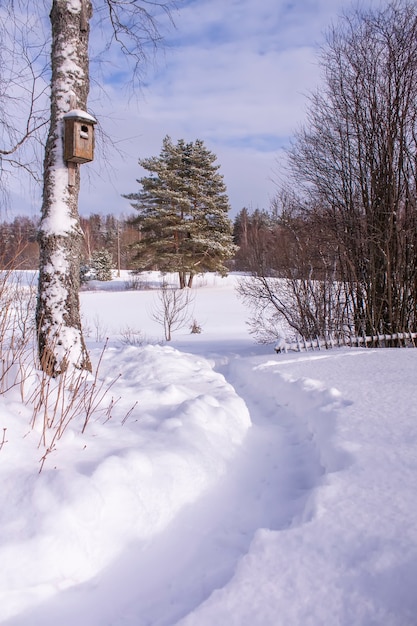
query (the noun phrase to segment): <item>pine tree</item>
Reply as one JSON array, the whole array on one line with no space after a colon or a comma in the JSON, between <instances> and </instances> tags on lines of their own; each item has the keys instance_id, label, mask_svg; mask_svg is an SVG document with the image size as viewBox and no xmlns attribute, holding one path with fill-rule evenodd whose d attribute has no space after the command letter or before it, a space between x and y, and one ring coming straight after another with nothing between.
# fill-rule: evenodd
<instances>
[{"instance_id":1,"label":"pine tree","mask_svg":"<svg viewBox=\"0 0 417 626\"><path fill-rule=\"evenodd\" d=\"M142 186L141 192L123 196L132 201L132 205L140 214L133 221L140 226L141 239L136 245L136 266L138 270L157 269L164 272L179 272L180 287L191 286L194 274L211 271L227 274L226 261L232 257L236 249L233 243L231 222L228 217L230 207L222 175L218 171L220 166L215 164L216 156L206 148L202 140L187 143L181 139L174 145L170 137L166 136L159 156L139 160L139 164L151 174L136 181Z\"/></svg>"},{"instance_id":2,"label":"pine tree","mask_svg":"<svg viewBox=\"0 0 417 626\"><path fill-rule=\"evenodd\" d=\"M102 248L93 252L91 262L91 267L95 279L101 281L108 281L112 280L112 270L114 265L112 256L111 252L104 248Z\"/></svg>"}]
</instances>

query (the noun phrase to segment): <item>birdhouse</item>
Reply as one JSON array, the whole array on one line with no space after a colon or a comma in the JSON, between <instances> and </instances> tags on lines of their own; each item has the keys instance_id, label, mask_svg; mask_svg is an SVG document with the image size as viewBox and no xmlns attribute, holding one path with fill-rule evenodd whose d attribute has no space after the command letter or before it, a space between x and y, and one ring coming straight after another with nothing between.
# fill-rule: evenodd
<instances>
[{"instance_id":1,"label":"birdhouse","mask_svg":"<svg viewBox=\"0 0 417 626\"><path fill-rule=\"evenodd\" d=\"M85 163L93 160L94 156L94 126L96 122L95 118L82 110L74 109L68 112L64 117L65 132L64 133L64 160L68 162L77 163Z\"/></svg>"}]
</instances>

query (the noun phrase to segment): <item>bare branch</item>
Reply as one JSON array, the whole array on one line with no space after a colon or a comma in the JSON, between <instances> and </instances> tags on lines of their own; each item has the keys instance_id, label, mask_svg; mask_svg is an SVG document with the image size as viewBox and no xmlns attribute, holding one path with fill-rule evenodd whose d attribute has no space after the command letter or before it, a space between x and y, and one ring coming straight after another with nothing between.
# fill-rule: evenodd
<instances>
[{"instance_id":1,"label":"bare branch","mask_svg":"<svg viewBox=\"0 0 417 626\"><path fill-rule=\"evenodd\" d=\"M109 22L111 29L111 34L104 48L105 53L116 43L128 62L132 62L132 87L139 86L150 52L154 53L161 43L163 39L160 29L160 24L163 18L167 18L170 24L174 24L172 17L171 10L175 5L174 0L169 0L162 2L147 0L97 0L95 10L98 17L98 25L107 32Z\"/></svg>"},{"instance_id":2,"label":"bare branch","mask_svg":"<svg viewBox=\"0 0 417 626\"><path fill-rule=\"evenodd\" d=\"M152 315L153 319L164 327L165 338L167 342L172 339L172 332L189 325L192 317L192 313L189 309L195 298L193 292L188 288L183 289L170 287L165 280L157 294L157 302L153 310Z\"/></svg>"},{"instance_id":3,"label":"bare branch","mask_svg":"<svg viewBox=\"0 0 417 626\"><path fill-rule=\"evenodd\" d=\"M26 172L34 181L39 181L42 161L39 149L45 142L45 128L48 117L48 86L46 78L48 70L48 39L45 35L39 15L35 15L33 7L28 7L26 3L10 1L0 6L0 156L14 158L3 158L0 162L0 186L2 194L6 194L8 177L13 176L16 169Z\"/></svg>"}]
</instances>

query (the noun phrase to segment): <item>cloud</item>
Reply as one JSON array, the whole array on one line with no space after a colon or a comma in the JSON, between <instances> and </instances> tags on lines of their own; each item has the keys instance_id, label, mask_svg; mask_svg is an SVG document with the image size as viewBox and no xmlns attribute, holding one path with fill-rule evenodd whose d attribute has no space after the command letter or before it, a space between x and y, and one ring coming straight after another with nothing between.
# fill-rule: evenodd
<instances>
[{"instance_id":1,"label":"cloud","mask_svg":"<svg viewBox=\"0 0 417 626\"><path fill-rule=\"evenodd\" d=\"M312 1L292 3L273 0L195 0L184 4L175 15L176 29L169 32L164 53L153 73L149 72L136 108L133 102L126 108L125 94L119 73L110 74L105 89L110 91L114 117L120 121L117 125L111 124L110 134L122 138L135 137L132 141L125 141L124 146L129 157L121 167L116 156L113 163L118 167L117 183L125 186L119 192L135 191L135 179L142 175L136 159L159 153L163 137L168 134L174 139L195 140L198 136L216 155L226 182L234 213L244 206L267 207L276 190L272 179L277 155L305 115L306 93L314 88L319 80L315 46L325 22L324 15L316 14L320 4ZM82 197L82 210L89 212L88 202L97 204L98 196L90 191L87 198ZM126 208L125 201L114 198L115 205ZM101 211L112 210L103 206Z\"/></svg>"},{"instance_id":2,"label":"cloud","mask_svg":"<svg viewBox=\"0 0 417 626\"><path fill-rule=\"evenodd\" d=\"M128 67L120 53L112 50L107 64L93 81L89 103L102 128L124 153L124 159L110 144L102 154L103 145L99 137L96 162L82 167L81 213L129 213L131 207L120 195L137 190L136 179L143 174L138 165L138 159L159 154L164 136L168 134L175 140L182 138L189 141L199 138L216 154L223 173L234 213L244 206L267 208L276 191L277 159L300 123L305 119L308 93L320 84L320 74L316 54L325 30L341 11L351 4L345 0L185 0L173 14L175 29L163 15L161 28L165 33L165 48L159 51L155 64L149 64L143 78L143 86L134 99L126 87ZM109 36L104 27L91 34L103 44Z\"/></svg>"}]
</instances>

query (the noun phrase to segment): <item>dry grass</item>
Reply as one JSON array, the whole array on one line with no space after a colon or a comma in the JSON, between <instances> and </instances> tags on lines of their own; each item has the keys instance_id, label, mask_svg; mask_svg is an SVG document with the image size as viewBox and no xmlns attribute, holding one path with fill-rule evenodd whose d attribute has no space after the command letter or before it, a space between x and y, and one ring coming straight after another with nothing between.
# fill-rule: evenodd
<instances>
[{"instance_id":1,"label":"dry grass","mask_svg":"<svg viewBox=\"0 0 417 626\"><path fill-rule=\"evenodd\" d=\"M36 288L34 283L24 285L20 274L9 268L0 272L0 395L4 395L18 388L21 402L31 409L31 428L40 432L39 447L45 450L39 464L41 472L49 454L56 449L56 445L70 424L83 435L92 419L105 422L111 419L115 407L121 398L112 396L112 389L121 375L115 376L110 382L99 379L100 366L108 343L105 343L97 364L94 374L73 368L69 369L53 378L40 368L36 348L35 310L36 302ZM0 444L0 452L7 441L5 427ZM134 407L132 406L120 423L125 423Z\"/></svg>"}]
</instances>

